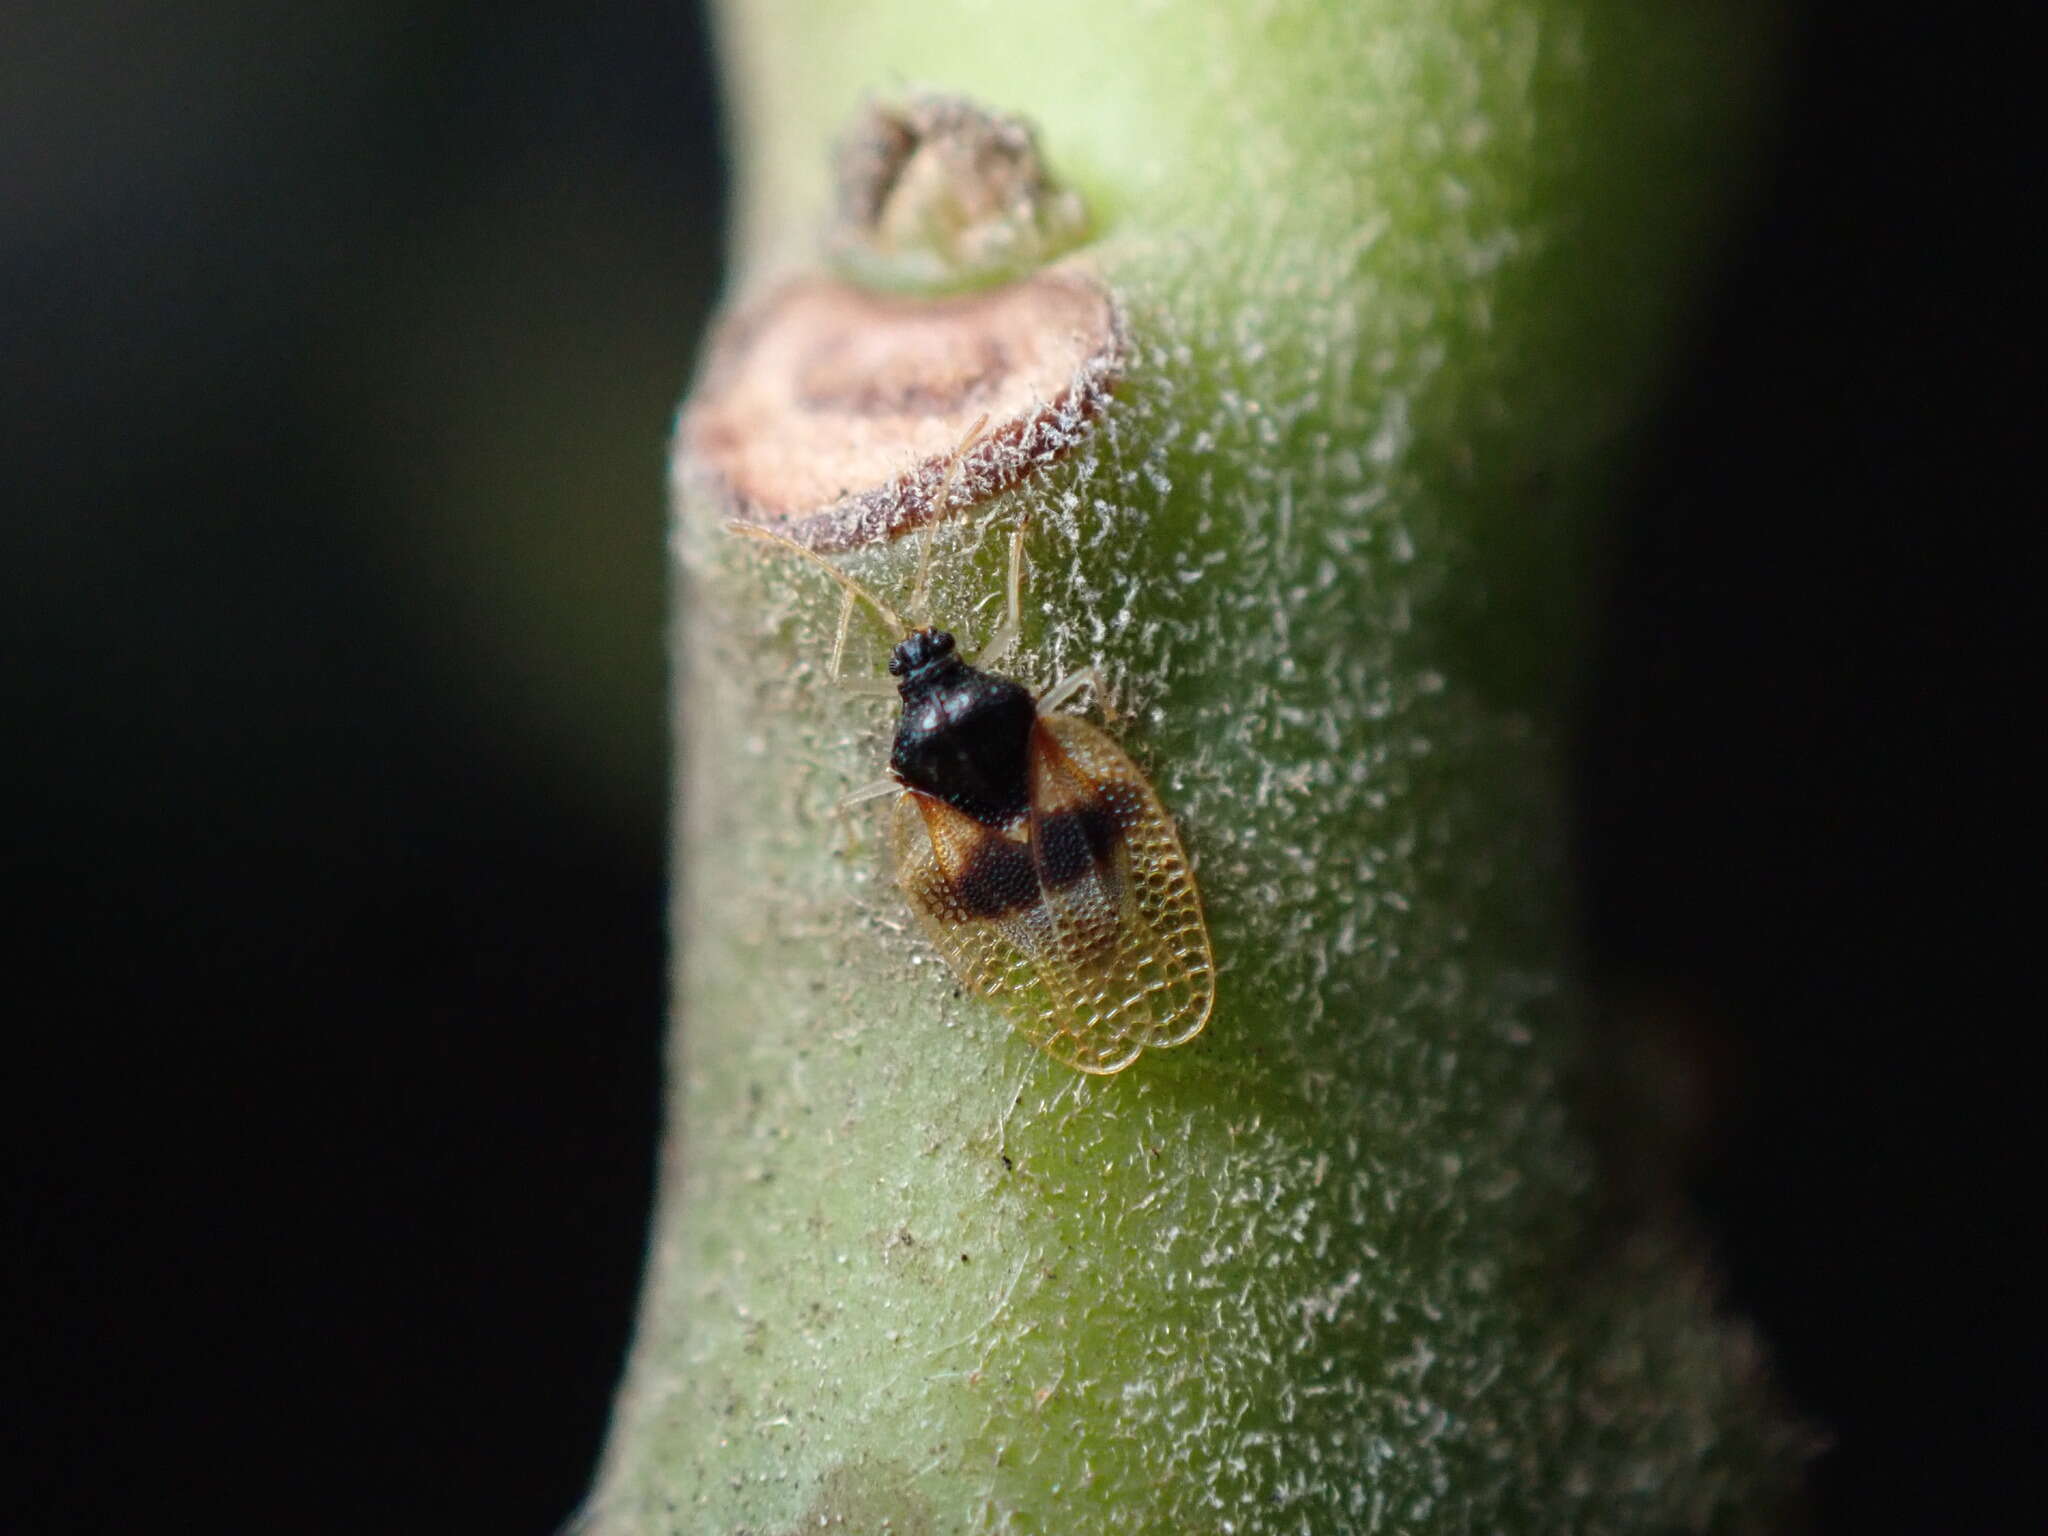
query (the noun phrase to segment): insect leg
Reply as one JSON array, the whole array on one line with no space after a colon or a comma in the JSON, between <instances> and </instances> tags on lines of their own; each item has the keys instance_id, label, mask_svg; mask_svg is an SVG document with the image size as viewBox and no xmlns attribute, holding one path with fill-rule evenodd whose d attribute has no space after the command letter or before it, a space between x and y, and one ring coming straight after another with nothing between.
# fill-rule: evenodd
<instances>
[{"instance_id":1,"label":"insect leg","mask_svg":"<svg viewBox=\"0 0 2048 1536\"><path fill-rule=\"evenodd\" d=\"M879 798L902 791L902 785L892 778L873 781L843 796L837 803L837 809L842 813Z\"/></svg>"},{"instance_id":2,"label":"insect leg","mask_svg":"<svg viewBox=\"0 0 2048 1536\"><path fill-rule=\"evenodd\" d=\"M846 596L840 600L840 632L831 639L831 667L825 675L842 694L855 694L861 698L882 698L898 689L888 678L848 678L840 668L846 661L846 632L854 620L854 590L846 587Z\"/></svg>"},{"instance_id":3,"label":"insect leg","mask_svg":"<svg viewBox=\"0 0 2048 1536\"><path fill-rule=\"evenodd\" d=\"M854 592L850 589L844 593L833 648L831 654L828 676L835 683L841 681L843 656L855 603Z\"/></svg>"},{"instance_id":4,"label":"insect leg","mask_svg":"<svg viewBox=\"0 0 2048 1536\"><path fill-rule=\"evenodd\" d=\"M988 667L998 663L1014 646L1021 635L1021 586L1026 525L1021 520L1012 535L1007 588L1006 618L974 659L978 667Z\"/></svg>"},{"instance_id":5,"label":"insect leg","mask_svg":"<svg viewBox=\"0 0 2048 1536\"><path fill-rule=\"evenodd\" d=\"M827 678L841 692L858 696L875 697L895 695L898 691L896 684L887 678L847 677L842 672L843 654L855 605L855 594L850 588L844 595Z\"/></svg>"},{"instance_id":6,"label":"insect leg","mask_svg":"<svg viewBox=\"0 0 2048 1536\"><path fill-rule=\"evenodd\" d=\"M1114 721L1115 712L1109 697L1105 680L1099 670L1091 665L1068 675L1047 689L1035 702L1042 713L1049 713L1066 704L1084 689L1092 687L1105 717Z\"/></svg>"}]
</instances>

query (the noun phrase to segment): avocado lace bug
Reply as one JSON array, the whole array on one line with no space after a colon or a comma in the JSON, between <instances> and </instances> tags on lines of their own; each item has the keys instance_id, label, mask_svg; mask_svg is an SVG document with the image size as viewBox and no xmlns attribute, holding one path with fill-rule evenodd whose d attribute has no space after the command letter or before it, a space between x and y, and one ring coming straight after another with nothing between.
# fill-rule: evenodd
<instances>
[{"instance_id":1,"label":"avocado lace bug","mask_svg":"<svg viewBox=\"0 0 2048 1536\"><path fill-rule=\"evenodd\" d=\"M972 664L963 658L950 630L907 622L835 565L779 533L735 523L733 531L778 546L826 572L846 593L831 665L836 677L855 601L864 603L899 635L887 665L901 704L886 779L849 797L848 804L894 794L889 837L898 882L930 939L967 987L995 1002L1029 1043L1076 1071L1119 1073L1146 1050L1176 1047L1202 1032L1214 1005L1214 964L1198 891L1175 826L1140 769L1105 731L1060 707L1100 679L1090 667L1037 694L1020 682L987 669L1014 647L1020 632L1024 525L1012 533L1006 620ZM953 457L936 505L948 506L958 465L977 434L972 432ZM913 608L928 586L930 542L922 554Z\"/></svg>"}]
</instances>

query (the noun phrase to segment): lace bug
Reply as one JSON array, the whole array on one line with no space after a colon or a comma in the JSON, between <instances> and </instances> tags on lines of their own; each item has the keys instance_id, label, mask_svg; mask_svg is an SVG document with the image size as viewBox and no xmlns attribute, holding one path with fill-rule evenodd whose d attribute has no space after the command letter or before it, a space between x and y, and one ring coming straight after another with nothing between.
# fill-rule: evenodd
<instances>
[{"instance_id":1,"label":"lace bug","mask_svg":"<svg viewBox=\"0 0 2048 1536\"><path fill-rule=\"evenodd\" d=\"M854 602L863 602L899 635L887 666L901 703L886 779L847 798L850 804L894 794L889 835L898 883L931 940L967 987L995 1002L1030 1043L1076 1071L1108 1075L1128 1067L1144 1050L1179 1046L1202 1032L1214 1005L1214 963L1196 885L1174 824L1141 771L1107 732L1060 708L1100 678L1088 668L1039 693L990 669L1017 642L1025 527L1012 536L1006 621L971 665L948 629L910 623L816 552L769 530L734 523L733 531L776 545L825 571L846 593L831 667L836 677ZM961 457L975 438L971 432L949 468L936 506L947 508ZM926 542L913 607L928 584L930 546Z\"/></svg>"}]
</instances>

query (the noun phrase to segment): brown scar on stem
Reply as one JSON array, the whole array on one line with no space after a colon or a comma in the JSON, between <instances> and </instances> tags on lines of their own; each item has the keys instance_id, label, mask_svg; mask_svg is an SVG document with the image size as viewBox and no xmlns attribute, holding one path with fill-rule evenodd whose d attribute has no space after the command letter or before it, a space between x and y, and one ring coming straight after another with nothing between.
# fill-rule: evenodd
<instances>
[{"instance_id":1,"label":"brown scar on stem","mask_svg":"<svg viewBox=\"0 0 2048 1536\"><path fill-rule=\"evenodd\" d=\"M769 529L827 554L889 540L930 521L953 456L979 416L989 424L961 459L952 509L985 501L1060 458L1089 432L1119 379L1126 348L1124 327L1109 291L1079 267L1054 267L997 289L939 299L880 294L820 276L798 280L734 316L719 331L679 429L682 473L709 493L725 517Z\"/></svg>"}]
</instances>

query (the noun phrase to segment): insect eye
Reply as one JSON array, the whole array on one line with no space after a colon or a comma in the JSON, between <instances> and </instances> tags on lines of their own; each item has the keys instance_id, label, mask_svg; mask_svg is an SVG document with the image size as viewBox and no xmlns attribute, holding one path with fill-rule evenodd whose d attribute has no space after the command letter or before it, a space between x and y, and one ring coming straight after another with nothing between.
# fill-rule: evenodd
<instances>
[{"instance_id":1,"label":"insect eye","mask_svg":"<svg viewBox=\"0 0 2048 1536\"><path fill-rule=\"evenodd\" d=\"M930 651L933 657L941 657L952 653L955 649L955 639L950 633L943 631L935 631L931 637Z\"/></svg>"}]
</instances>

